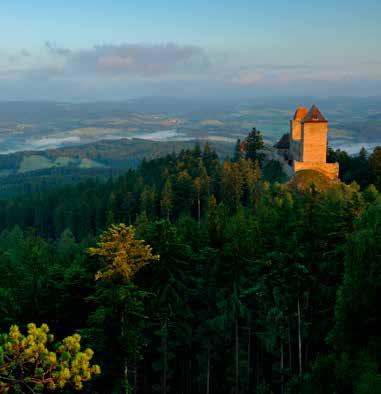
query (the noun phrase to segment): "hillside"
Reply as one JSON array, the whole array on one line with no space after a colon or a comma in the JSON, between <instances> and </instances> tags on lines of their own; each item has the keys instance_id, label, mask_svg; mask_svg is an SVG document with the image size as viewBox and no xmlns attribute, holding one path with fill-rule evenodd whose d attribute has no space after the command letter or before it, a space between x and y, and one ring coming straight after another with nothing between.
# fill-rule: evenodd
<instances>
[{"instance_id":1,"label":"hillside","mask_svg":"<svg viewBox=\"0 0 381 394\"><path fill-rule=\"evenodd\" d=\"M130 168L136 168L143 159L149 160L155 158L160 157L194 147L197 141L187 141L179 142L171 141L165 142L134 139L123 139L119 140L107 140L89 144L38 151L26 151L10 154L0 155L0 198L26 193L41 192L56 186L76 183L93 179L104 181L121 173ZM233 149L233 144L216 141L212 144L221 157L231 157Z\"/></svg>"},{"instance_id":2,"label":"hillside","mask_svg":"<svg viewBox=\"0 0 381 394\"><path fill-rule=\"evenodd\" d=\"M24 151L11 154L0 155L0 176L16 175L34 171L58 168L99 169L112 168L123 169L134 167L144 158L148 160L154 158L192 147L197 141L188 141L178 142L172 141L164 142L134 139L121 139L117 140L107 140L89 144L51 149L40 151ZM232 144L215 141L213 145L221 157L230 156L232 153Z\"/></svg>"}]
</instances>

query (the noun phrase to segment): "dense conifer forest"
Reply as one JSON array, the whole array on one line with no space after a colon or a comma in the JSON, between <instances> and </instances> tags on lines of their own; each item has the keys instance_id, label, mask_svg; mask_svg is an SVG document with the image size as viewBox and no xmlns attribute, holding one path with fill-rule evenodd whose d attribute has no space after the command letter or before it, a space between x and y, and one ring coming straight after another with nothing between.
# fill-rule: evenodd
<instances>
[{"instance_id":1,"label":"dense conifer forest","mask_svg":"<svg viewBox=\"0 0 381 394\"><path fill-rule=\"evenodd\" d=\"M16 323L23 331L31 321L42 327L29 326L29 330L43 336L46 322L59 340L77 332L96 365L89 367L97 376L82 374L77 387L65 386L68 393L81 386L86 393L183 394L357 393L372 394L381 393L381 317L379 305L381 288L381 148L368 157L365 153L352 157L340 151L329 151L329 159L340 163L342 181L328 185L315 182L314 174L307 174L303 181L287 183L277 162L262 163L260 136L254 130L248 137L245 152L237 149L233 159L221 161L210 144L141 163L139 167L109 181L90 181L1 200L0 208L0 332L6 332ZM0 352L0 382L6 384L4 353ZM36 392L60 387L33 385L33 381L27 386ZM8 392L29 392L20 384Z\"/></svg>"}]
</instances>

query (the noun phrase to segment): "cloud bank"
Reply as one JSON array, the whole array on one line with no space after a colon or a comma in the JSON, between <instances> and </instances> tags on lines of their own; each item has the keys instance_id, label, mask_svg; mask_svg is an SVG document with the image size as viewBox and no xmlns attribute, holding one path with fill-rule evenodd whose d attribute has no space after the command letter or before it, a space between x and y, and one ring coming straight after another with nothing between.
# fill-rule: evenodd
<instances>
[{"instance_id":1,"label":"cloud bank","mask_svg":"<svg viewBox=\"0 0 381 394\"><path fill-rule=\"evenodd\" d=\"M150 77L160 77L171 73L192 72L199 68L207 67L207 57L203 49L195 46L181 46L171 43L153 45L143 44L101 45L86 49L74 51L67 48L58 47L55 43L47 42L46 47L47 51L52 57L61 58L65 63L69 72L78 73L98 74L111 76Z\"/></svg>"},{"instance_id":2,"label":"cloud bank","mask_svg":"<svg viewBox=\"0 0 381 394\"><path fill-rule=\"evenodd\" d=\"M0 100L22 99L55 100L98 100L121 99L149 95L207 97L220 97L224 95L234 97L244 97L276 95L367 95L376 95L381 93L381 74L377 64L362 61L357 64L303 64L302 62L290 63L280 61L258 62L256 54L239 53L231 51L215 51L192 45L180 45L173 43L151 44L142 43L106 44L80 49L67 48L49 40L39 52L23 48L11 53L6 53L0 49Z\"/></svg>"}]
</instances>

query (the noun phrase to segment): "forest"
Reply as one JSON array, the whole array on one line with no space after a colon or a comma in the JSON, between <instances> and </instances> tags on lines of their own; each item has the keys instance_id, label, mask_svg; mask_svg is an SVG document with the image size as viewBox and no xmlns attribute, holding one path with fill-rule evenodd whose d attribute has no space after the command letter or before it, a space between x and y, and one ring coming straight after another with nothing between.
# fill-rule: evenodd
<instances>
[{"instance_id":1,"label":"forest","mask_svg":"<svg viewBox=\"0 0 381 394\"><path fill-rule=\"evenodd\" d=\"M365 151L354 157L342 151L329 150L328 159L341 163L340 181L327 184L313 173L305 173L288 183L277 162L264 163L261 153L262 136L254 129L246 138L245 151L238 144L232 159L221 160L209 143L151 160L145 160L136 168L106 181L92 180L4 199L0 203L0 332L7 333L0 336L0 393L71 392L129 394L235 394L338 393L381 394L381 317L379 305L381 288L381 147L368 156ZM53 350L47 350L50 330L60 340ZM17 351L29 341L34 350L28 358Z\"/></svg>"}]
</instances>

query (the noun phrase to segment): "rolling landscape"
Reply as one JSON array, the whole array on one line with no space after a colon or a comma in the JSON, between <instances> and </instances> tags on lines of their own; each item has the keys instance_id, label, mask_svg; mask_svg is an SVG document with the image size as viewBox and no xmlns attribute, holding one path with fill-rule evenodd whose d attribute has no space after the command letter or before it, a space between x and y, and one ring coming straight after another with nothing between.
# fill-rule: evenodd
<instances>
[{"instance_id":1,"label":"rolling landscape","mask_svg":"<svg viewBox=\"0 0 381 394\"><path fill-rule=\"evenodd\" d=\"M0 107L0 177L53 168L75 167L81 169L98 168L115 168L122 169L136 166L144 157L151 158L177 151L196 141L202 142L209 141L215 146L220 156L224 157L232 154L232 148L238 138L243 138L253 126L262 132L267 145L272 146L288 129L293 106L303 101L308 102L313 99L296 99L261 103L257 101L247 102L195 102L191 100L162 99L157 98L113 103L64 104L59 103L3 102ZM381 97L372 99L337 99L321 100L321 105L330 121L329 145L335 149L341 148L351 154L357 154L363 147L370 151L380 142L381 126Z\"/></svg>"},{"instance_id":2,"label":"rolling landscape","mask_svg":"<svg viewBox=\"0 0 381 394\"><path fill-rule=\"evenodd\" d=\"M0 4L0 189L0 394L381 394L381 50L381 2L377 0L321 0L314 2L294 0L176 1L76 0L2 0Z\"/></svg>"},{"instance_id":3,"label":"rolling landscape","mask_svg":"<svg viewBox=\"0 0 381 394\"><path fill-rule=\"evenodd\" d=\"M235 143L236 139L245 135L254 126L263 132L266 141L271 144L275 143L283 133L288 132L288 123L294 107L305 104L312 104L316 99L309 98L268 100L252 100L231 102L215 101L198 101L182 99L156 98L110 103L65 104L61 103L3 102L0 107L0 128L1 154L23 151L43 150L75 145L91 143L101 140L112 141L125 138L164 141L208 140ZM370 148L379 142L381 118L380 108L381 98L363 99L346 98L328 99L319 99L319 104L330 121L330 143L335 147L344 147L352 153L357 153L363 145Z\"/></svg>"},{"instance_id":4,"label":"rolling landscape","mask_svg":"<svg viewBox=\"0 0 381 394\"><path fill-rule=\"evenodd\" d=\"M207 141L212 144L221 158L232 157L235 141L244 137L251 128L255 127L262 131L267 148L271 148L288 128L293 106L301 102L314 102L311 98L266 101L262 103L257 100L232 102L183 100L164 98L148 98L123 102L107 103L65 104L61 103L3 102L0 106L0 197L9 196L58 185L69 184L91 179L106 180L130 168L135 168L144 159L151 159L190 148L196 143L203 145ZM380 143L381 127L381 98L359 99L341 99L320 100L330 122L329 143L332 148L345 150L350 154L357 154L363 147L370 152Z\"/></svg>"}]
</instances>

